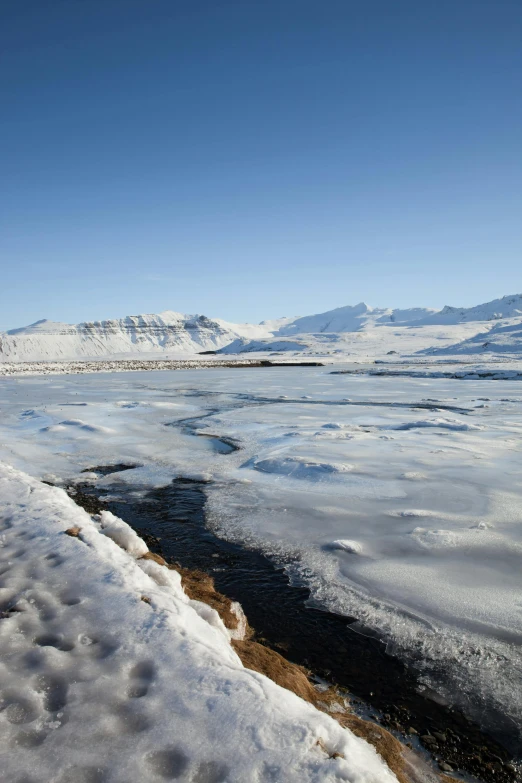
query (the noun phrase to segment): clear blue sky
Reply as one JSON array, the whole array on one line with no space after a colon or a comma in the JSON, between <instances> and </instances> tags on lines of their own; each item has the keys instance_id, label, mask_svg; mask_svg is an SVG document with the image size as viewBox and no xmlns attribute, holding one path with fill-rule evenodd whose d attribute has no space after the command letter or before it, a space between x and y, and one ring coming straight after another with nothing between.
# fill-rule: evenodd
<instances>
[{"instance_id":1,"label":"clear blue sky","mask_svg":"<svg viewBox=\"0 0 522 783\"><path fill-rule=\"evenodd\" d=\"M70 322L169 309L208 314L238 321L317 312L364 300L377 306L470 305L522 289L522 3L511 0L0 0L1 128L0 329L22 325L44 317Z\"/></svg>"}]
</instances>

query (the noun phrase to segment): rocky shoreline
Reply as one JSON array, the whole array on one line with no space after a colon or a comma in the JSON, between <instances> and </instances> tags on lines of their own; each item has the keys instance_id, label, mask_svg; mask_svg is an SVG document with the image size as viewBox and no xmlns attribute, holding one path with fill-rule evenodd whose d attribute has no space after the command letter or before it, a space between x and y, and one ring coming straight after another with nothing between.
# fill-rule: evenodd
<instances>
[{"instance_id":1,"label":"rocky shoreline","mask_svg":"<svg viewBox=\"0 0 522 783\"><path fill-rule=\"evenodd\" d=\"M87 374L91 373L178 370L185 369L222 368L230 368L297 367L318 367L323 366L324 362L314 361L290 361L275 362L271 360L249 359L215 359L130 359L96 360L21 362L6 362L0 361L0 376L53 375Z\"/></svg>"}]
</instances>

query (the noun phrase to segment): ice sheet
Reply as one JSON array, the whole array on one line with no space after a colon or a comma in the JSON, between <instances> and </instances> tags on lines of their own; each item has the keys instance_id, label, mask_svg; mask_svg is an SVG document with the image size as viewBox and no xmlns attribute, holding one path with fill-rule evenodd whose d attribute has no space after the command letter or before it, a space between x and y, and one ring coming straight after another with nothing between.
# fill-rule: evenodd
<instances>
[{"instance_id":1,"label":"ice sheet","mask_svg":"<svg viewBox=\"0 0 522 783\"><path fill-rule=\"evenodd\" d=\"M107 483L162 484L176 475L202 476L214 482L208 485L210 522L219 533L292 559L292 577L308 583L317 602L361 620L361 626L381 631L399 655L418 661L425 681L449 699L460 698L471 711L493 712L522 726L522 696L517 685L521 675L522 605L521 601L522 545L522 387L515 381L467 380L330 374L328 368L216 369L209 370L7 379L0 381L2 416L0 457L35 475L70 476L98 464L129 462L143 467L103 479ZM240 445L240 450L219 450L214 446L221 436Z\"/></svg>"}]
</instances>

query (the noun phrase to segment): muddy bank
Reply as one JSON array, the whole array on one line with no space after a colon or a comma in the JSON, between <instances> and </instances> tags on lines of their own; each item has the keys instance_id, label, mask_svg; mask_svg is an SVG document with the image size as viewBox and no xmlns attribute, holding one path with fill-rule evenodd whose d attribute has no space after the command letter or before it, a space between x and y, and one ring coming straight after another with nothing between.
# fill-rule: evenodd
<instances>
[{"instance_id":1,"label":"muddy bank","mask_svg":"<svg viewBox=\"0 0 522 783\"><path fill-rule=\"evenodd\" d=\"M205 527L205 483L178 479L166 487L149 491L142 497L133 496L131 489L118 500L104 501L104 492L88 484L77 486L73 498L91 513L97 513L101 504L126 521L144 538L152 551L181 568L210 574L218 592L241 604L254 631L256 644L281 654L286 661L292 661L351 694L350 702L355 710L370 704L370 717L392 731L405 742L423 746L440 768L466 772L487 783L510 783L517 780L510 755L501 742L485 734L458 711L437 703L425 692L420 694L414 672L387 654L381 641L354 632L349 626L356 620L306 607L309 590L291 585L285 572L262 554L219 539Z\"/></svg>"}]
</instances>

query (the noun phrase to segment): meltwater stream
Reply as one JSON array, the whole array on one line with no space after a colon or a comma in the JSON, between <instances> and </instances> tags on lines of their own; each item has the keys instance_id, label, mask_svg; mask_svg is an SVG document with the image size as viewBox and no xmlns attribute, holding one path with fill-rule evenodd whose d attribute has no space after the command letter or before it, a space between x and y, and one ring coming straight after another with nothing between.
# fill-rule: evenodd
<instances>
[{"instance_id":1,"label":"meltwater stream","mask_svg":"<svg viewBox=\"0 0 522 783\"><path fill-rule=\"evenodd\" d=\"M91 483L75 484L71 489L71 496L91 513L107 508L132 526L146 541L151 549L184 568L199 569L211 574L219 591L241 603L257 637L292 661L303 665L315 674L349 691L357 708L357 698L372 709L376 718L405 741L435 734L440 738L435 746L426 743L426 750L459 770L487 783L511 783L517 779L508 747L511 739L498 732L496 737L484 732L459 711L442 704L430 692L421 690L414 670L387 654L385 645L377 639L352 631L355 620L309 606L310 591L306 587L292 584L283 564L275 562L258 550L246 548L217 537L206 527L205 510L207 483L179 478L164 487L153 489L138 498L132 486L122 493L120 484L116 499L110 485L100 490ZM93 470L103 476L111 474L111 466L97 466ZM119 472L134 466L116 465Z\"/></svg>"}]
</instances>

